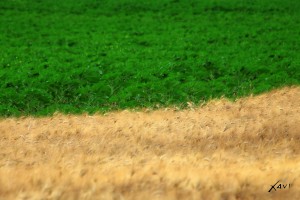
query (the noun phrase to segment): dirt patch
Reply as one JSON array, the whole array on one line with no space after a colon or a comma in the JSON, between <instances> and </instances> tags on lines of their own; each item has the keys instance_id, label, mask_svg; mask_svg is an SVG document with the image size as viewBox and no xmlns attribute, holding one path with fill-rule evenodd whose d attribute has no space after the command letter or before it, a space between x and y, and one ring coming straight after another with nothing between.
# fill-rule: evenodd
<instances>
[{"instance_id":1,"label":"dirt patch","mask_svg":"<svg viewBox=\"0 0 300 200\"><path fill-rule=\"evenodd\" d=\"M104 116L67 116L59 115L43 118L9 118L0 120L0 199L165 199L300 199L300 87L292 87L273 91L259 96L244 98L233 103L224 99L212 102L201 108L194 107L184 110L167 109L147 112L132 112L126 111L108 114ZM287 187L268 192L277 181Z\"/></svg>"}]
</instances>

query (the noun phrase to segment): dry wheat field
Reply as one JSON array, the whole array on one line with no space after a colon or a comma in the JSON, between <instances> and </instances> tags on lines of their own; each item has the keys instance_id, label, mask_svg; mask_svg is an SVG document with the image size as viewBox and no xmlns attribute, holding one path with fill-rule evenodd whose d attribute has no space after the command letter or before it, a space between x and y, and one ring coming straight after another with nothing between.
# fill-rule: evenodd
<instances>
[{"instance_id":1,"label":"dry wheat field","mask_svg":"<svg viewBox=\"0 0 300 200\"><path fill-rule=\"evenodd\" d=\"M243 98L233 102L223 99L211 101L204 106L198 107L191 105L189 109L181 110L174 108L154 110L113 112L104 115L82 116L57 114L52 117L35 118L31 117L0 119L0 200L16 199L25 200L60 199L64 200L83 199L193 199L229 199L300 199L300 87L285 87L259 96Z\"/></svg>"}]
</instances>

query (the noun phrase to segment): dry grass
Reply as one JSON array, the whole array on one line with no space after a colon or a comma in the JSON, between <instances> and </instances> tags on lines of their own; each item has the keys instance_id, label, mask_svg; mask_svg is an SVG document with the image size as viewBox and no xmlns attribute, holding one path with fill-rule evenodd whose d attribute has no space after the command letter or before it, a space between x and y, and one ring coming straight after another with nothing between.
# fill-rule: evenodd
<instances>
[{"instance_id":1,"label":"dry grass","mask_svg":"<svg viewBox=\"0 0 300 200\"><path fill-rule=\"evenodd\" d=\"M116 199L300 199L300 87L280 89L264 95L242 99L234 103L224 100L214 101L203 107L178 111L170 109L147 112L127 112L111 113L105 116L66 116L60 115L44 118L1 119L0 124L0 199ZM292 183L292 188L268 192L270 186L279 180L283 183Z\"/></svg>"}]
</instances>

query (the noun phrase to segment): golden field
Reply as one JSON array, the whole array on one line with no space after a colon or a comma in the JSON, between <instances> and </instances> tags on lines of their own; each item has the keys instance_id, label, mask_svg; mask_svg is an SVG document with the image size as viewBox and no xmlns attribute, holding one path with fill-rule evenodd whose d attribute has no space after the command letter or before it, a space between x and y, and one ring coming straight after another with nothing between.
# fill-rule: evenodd
<instances>
[{"instance_id":1,"label":"golden field","mask_svg":"<svg viewBox=\"0 0 300 200\"><path fill-rule=\"evenodd\" d=\"M300 87L289 87L280 89L258 96L245 98L232 102L223 99L212 101L201 107L191 105L189 109L181 110L174 108L156 110L132 111L125 111L93 116L62 115L58 114L52 117L35 118L31 117L0 119L0 200L20 199L27 200L60 199L64 200L83 199L193 199L213 200L256 199L300 199ZM280 184L292 184L285 188L269 191L278 180Z\"/></svg>"}]
</instances>

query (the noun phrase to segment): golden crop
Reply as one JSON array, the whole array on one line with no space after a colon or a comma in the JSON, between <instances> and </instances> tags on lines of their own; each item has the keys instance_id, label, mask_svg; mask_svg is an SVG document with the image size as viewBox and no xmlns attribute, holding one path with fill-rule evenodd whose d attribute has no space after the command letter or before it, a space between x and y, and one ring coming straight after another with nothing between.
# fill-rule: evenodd
<instances>
[{"instance_id":1,"label":"golden crop","mask_svg":"<svg viewBox=\"0 0 300 200\"><path fill-rule=\"evenodd\" d=\"M37 118L29 117L0 119L0 200L16 199L120 199L244 199L300 199L300 87L292 87L273 91L259 96L244 98L233 103L224 99L213 101L202 107L191 107L185 110L168 109L140 112L125 111L93 116L66 116L58 114L52 117ZM290 184L292 186L267 192L278 180L283 185Z\"/></svg>"}]
</instances>

